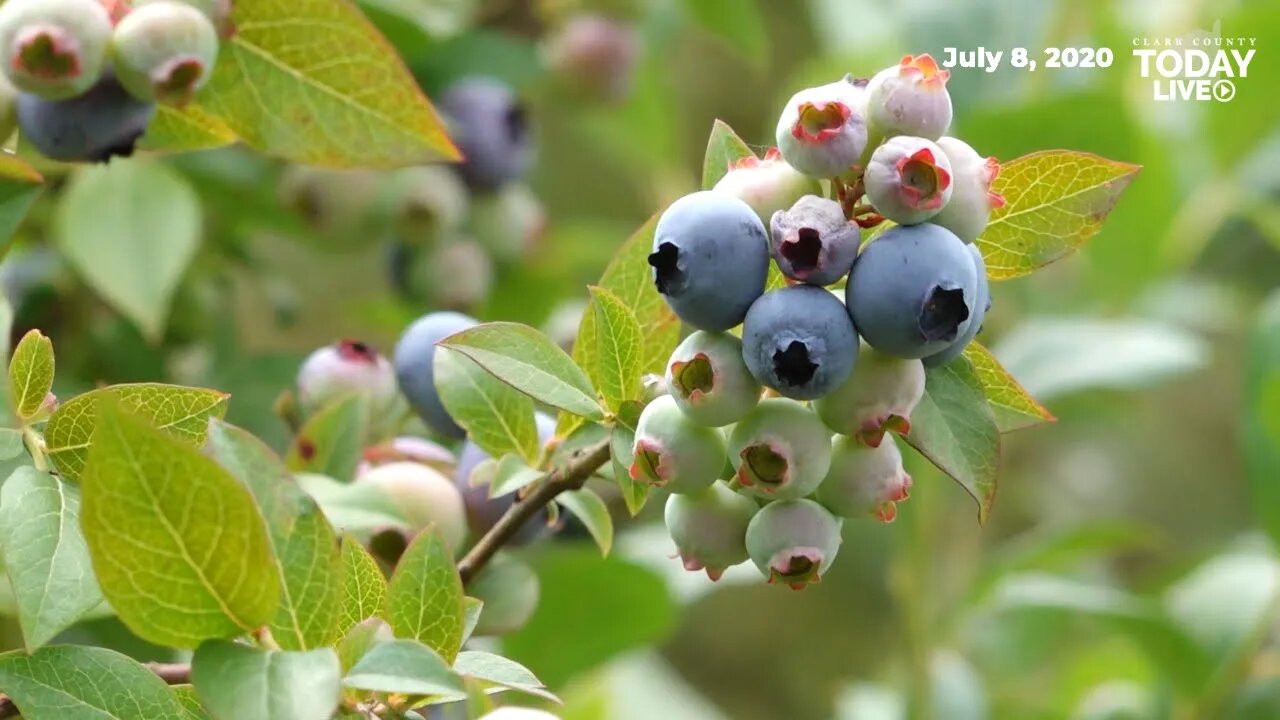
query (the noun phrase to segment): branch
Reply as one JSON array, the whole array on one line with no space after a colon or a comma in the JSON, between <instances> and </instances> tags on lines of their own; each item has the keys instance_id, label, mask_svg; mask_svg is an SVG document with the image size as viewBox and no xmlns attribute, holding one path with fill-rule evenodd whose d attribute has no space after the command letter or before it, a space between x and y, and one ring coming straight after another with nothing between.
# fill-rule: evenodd
<instances>
[{"instance_id":1,"label":"branch","mask_svg":"<svg viewBox=\"0 0 1280 720\"><path fill-rule=\"evenodd\" d=\"M458 564L458 570L464 584L468 583L488 562L500 548L514 537L521 527L562 492L580 489L589 477L610 460L610 445L607 439L575 452L567 463L545 474L537 483L529 494L515 502L493 527L474 545Z\"/></svg>"},{"instance_id":2,"label":"branch","mask_svg":"<svg viewBox=\"0 0 1280 720\"><path fill-rule=\"evenodd\" d=\"M154 673L168 685L176 685L187 684L191 682L191 666L186 664L147 663L146 667ZM0 719L7 718L15 718L20 716L20 711L11 699L4 695L0 695Z\"/></svg>"}]
</instances>

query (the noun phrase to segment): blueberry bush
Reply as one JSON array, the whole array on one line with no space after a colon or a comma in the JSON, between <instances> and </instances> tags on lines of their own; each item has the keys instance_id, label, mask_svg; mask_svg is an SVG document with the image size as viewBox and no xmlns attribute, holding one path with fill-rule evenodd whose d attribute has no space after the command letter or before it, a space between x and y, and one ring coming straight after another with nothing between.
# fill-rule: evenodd
<instances>
[{"instance_id":1,"label":"blueberry bush","mask_svg":"<svg viewBox=\"0 0 1280 720\"><path fill-rule=\"evenodd\" d=\"M675 601L723 586L780 586L727 614L722 636L754 622L783 636L834 578L884 556L888 522L906 549L904 566L883 572L899 613L902 645L903 665L819 704L842 718L1064 716L1010 690L988 701L968 656L982 655L983 628L1008 621L1028 647L1002 654L997 676L1055 641L1042 627L1090 617L1115 629L1095 652L1151 658L1140 673L1124 666L1066 699L1084 717L1215 717L1251 700L1248 666L1265 639L1256 618L1276 596L1243 577L1280 579L1274 561L1246 548L1215 557L1151 596L1050 572L1090 553L1138 547L1135 530L1101 525L1026 540L972 580L950 616L927 617L924 580L950 549L939 514L991 523L1006 442L1056 418L985 345L1003 302L1028 302L1012 284L1078 252L1140 183L1141 156L1042 146L996 159L984 145L995 133L959 116L968 90L922 46L892 63L881 56L790 84L749 142L722 119L712 122L696 183L668 183L637 230L588 223L556 236L554 183L539 185L557 117L617 153L593 157L596 184L619 195L612 165L650 168L660 184L660 76L642 3L456 4L377 0L6 0L0 7L0 134L14 139L0 157L3 339L9 360L0 443L0 616L0 717L251 720L622 718L605 707L646 705L604 695L608 662L665 636ZM1255 330L1246 433L1259 475L1274 469L1275 311ZM764 55L764 22L745 4L691 1L672 18L748 59ZM1196 613L1225 600L1215 589L1240 582L1227 628L1207 642ZM1032 378L1037 389L1108 375L1085 360ZM769 652L752 655L724 690L746 697ZM799 700L745 711L743 717L819 717ZM674 695L648 717L717 717ZM1143 329L1110 328L1116 357ZM1055 354L1044 338L1024 341L1024 352ZM671 551L647 561L640 545Z\"/></svg>"}]
</instances>

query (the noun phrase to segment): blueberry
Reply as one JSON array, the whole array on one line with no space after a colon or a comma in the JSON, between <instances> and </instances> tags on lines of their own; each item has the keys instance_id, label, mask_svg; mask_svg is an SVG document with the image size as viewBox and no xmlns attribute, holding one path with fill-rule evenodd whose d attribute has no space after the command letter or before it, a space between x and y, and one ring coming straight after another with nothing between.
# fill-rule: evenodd
<instances>
[{"instance_id":1,"label":"blueberry","mask_svg":"<svg viewBox=\"0 0 1280 720\"><path fill-rule=\"evenodd\" d=\"M686 323L701 330L724 331L741 324L750 306L764 291L769 265L768 241L764 226L750 206L735 197L713 191L702 191L683 196L666 209L657 223L649 262L656 287L676 314Z\"/></svg>"},{"instance_id":2,"label":"blueberry","mask_svg":"<svg viewBox=\"0 0 1280 720\"><path fill-rule=\"evenodd\" d=\"M872 78L866 88L867 115L871 134L879 138L889 138L899 135L909 135L935 140L946 132L952 120L952 104L946 85L950 75L949 71L940 69L934 59L927 53L917 56L905 55L899 64L881 71Z\"/></svg>"},{"instance_id":3,"label":"blueberry","mask_svg":"<svg viewBox=\"0 0 1280 720\"><path fill-rule=\"evenodd\" d=\"M455 172L442 165L430 165L401 169L391 174L388 192L391 197L391 212L399 231L410 243L421 246L460 230L469 214L470 199L466 188Z\"/></svg>"},{"instance_id":4,"label":"blueberry","mask_svg":"<svg viewBox=\"0 0 1280 720\"><path fill-rule=\"evenodd\" d=\"M745 541L747 527L759 508L755 501L732 490L722 482L716 482L704 491L692 494L672 494L667 501L664 514L665 523L686 570L696 572L704 569L711 580L716 581L728 567L740 564L748 559Z\"/></svg>"},{"instance_id":5,"label":"blueberry","mask_svg":"<svg viewBox=\"0 0 1280 720\"><path fill-rule=\"evenodd\" d=\"M420 318L408 327L401 336L395 349L393 363L400 388L415 411L427 426L440 435L448 438L459 439L465 436L464 430L455 423L442 403L434 383L434 371L435 343L444 338L476 325L477 321L460 313L446 311L429 313Z\"/></svg>"},{"instance_id":6,"label":"blueberry","mask_svg":"<svg viewBox=\"0 0 1280 720\"><path fill-rule=\"evenodd\" d=\"M24 93L18 95L17 114L22 137L46 158L65 162L105 162L115 156L131 156L137 141L142 136L156 111L155 104L137 100L127 93L113 75L107 74L95 85L83 94L68 100L55 101Z\"/></svg>"},{"instance_id":7,"label":"blueberry","mask_svg":"<svg viewBox=\"0 0 1280 720\"><path fill-rule=\"evenodd\" d=\"M741 340L729 334L697 331L684 340L674 351L667 365L665 381L668 392L683 412L696 423L713 427L721 427L735 422L756 406L762 389L744 363Z\"/></svg>"},{"instance_id":8,"label":"blueberry","mask_svg":"<svg viewBox=\"0 0 1280 720\"><path fill-rule=\"evenodd\" d=\"M481 305L490 296L496 273L493 258L487 249L474 240L463 238L453 238L436 245L415 265L410 287L420 287L427 291L436 306L459 310L467 310Z\"/></svg>"},{"instance_id":9,"label":"blueberry","mask_svg":"<svg viewBox=\"0 0 1280 720\"><path fill-rule=\"evenodd\" d=\"M106 9L96 0L9 0L0 7L0 53L4 71L19 90L50 100L67 100L88 91L102 76L112 31L112 19Z\"/></svg>"},{"instance_id":10,"label":"blueberry","mask_svg":"<svg viewBox=\"0 0 1280 720\"><path fill-rule=\"evenodd\" d=\"M761 383L790 398L804 400L820 397L842 384L853 369L858 353L858 342L854 327L844 307L833 294L822 288L804 284L770 291L755 302L746 317L743 329L743 357L753 376Z\"/></svg>"},{"instance_id":11,"label":"blueberry","mask_svg":"<svg viewBox=\"0 0 1280 720\"><path fill-rule=\"evenodd\" d=\"M585 12L573 15L551 36L546 44L547 64L564 86L575 93L590 99L617 102L625 99L631 89L633 72L641 50L639 31L633 25L604 15Z\"/></svg>"},{"instance_id":12,"label":"blueberry","mask_svg":"<svg viewBox=\"0 0 1280 720\"><path fill-rule=\"evenodd\" d=\"M801 173L785 161L776 147L768 150L762 159L752 155L734 163L713 189L741 199L753 208L764 223L768 224L775 212L789 208L803 196L820 194L822 189L818 180Z\"/></svg>"},{"instance_id":13,"label":"blueberry","mask_svg":"<svg viewBox=\"0 0 1280 720\"><path fill-rule=\"evenodd\" d=\"M965 242L975 242L988 223L991 211L1004 205L1004 198L991 190L992 183L998 174L1000 165L994 156L983 158L968 144L953 137L942 137L936 143L949 160L952 171L953 189L951 199L931 221L950 230Z\"/></svg>"},{"instance_id":14,"label":"blueberry","mask_svg":"<svg viewBox=\"0 0 1280 720\"><path fill-rule=\"evenodd\" d=\"M449 121L451 136L465 158L458 170L468 185L477 190L487 191L523 177L533 162L533 137L525 108L510 87L494 77L472 76L455 81L439 97L440 108Z\"/></svg>"},{"instance_id":15,"label":"blueberry","mask_svg":"<svg viewBox=\"0 0 1280 720\"><path fill-rule=\"evenodd\" d=\"M475 197L472 202L468 228L472 236L500 262L517 262L529 254L543 235L547 226L547 216L543 205L527 186L513 183L493 193Z\"/></svg>"},{"instance_id":16,"label":"blueberry","mask_svg":"<svg viewBox=\"0 0 1280 720\"><path fill-rule=\"evenodd\" d=\"M888 140L877 148L872 155L865 176L866 195L878 213L900 225L918 224L935 216L947 205L952 193L951 165L947 157L937 145L926 139L908 136L898 136Z\"/></svg>"},{"instance_id":17,"label":"blueberry","mask_svg":"<svg viewBox=\"0 0 1280 720\"><path fill-rule=\"evenodd\" d=\"M930 368L942 366L960 356L981 330L985 317L991 306L990 289L984 260L979 249L973 244L965 245L973 260L978 279L978 285L973 317L967 329L947 349L923 359L923 367Z\"/></svg>"},{"instance_id":18,"label":"blueberry","mask_svg":"<svg viewBox=\"0 0 1280 720\"><path fill-rule=\"evenodd\" d=\"M133 0L130 4L135 10L146 5L161 3L176 3L189 6L198 10L212 21L220 37L225 39L230 37L233 33L234 28L232 18L234 0Z\"/></svg>"},{"instance_id":19,"label":"blueberry","mask_svg":"<svg viewBox=\"0 0 1280 720\"><path fill-rule=\"evenodd\" d=\"M698 492L706 489L716 480L723 466L725 455L724 437L718 430L696 424L682 413L674 399L669 396L661 396L647 405L642 412L637 424L633 449L634 460L629 472L631 479L676 493Z\"/></svg>"},{"instance_id":20,"label":"blueberry","mask_svg":"<svg viewBox=\"0 0 1280 720\"><path fill-rule=\"evenodd\" d=\"M468 438L460 453L454 477L455 484L464 497L472 537L477 538L488 532L515 502L516 497L514 493L495 498L488 498L488 484L473 485L472 475L477 466L492 457ZM550 528L548 515L545 508L521 527L510 543L515 544L526 544L546 534ZM542 413L537 413L535 418L540 446L544 447L554 438L556 419Z\"/></svg>"},{"instance_id":21,"label":"blueberry","mask_svg":"<svg viewBox=\"0 0 1280 720\"><path fill-rule=\"evenodd\" d=\"M444 542L455 551L460 550L467 534L466 513L463 498L451 481L438 471L426 465L409 461L397 461L373 467L358 478L357 482L377 487L389 495L408 523L411 531L415 533L434 525Z\"/></svg>"},{"instance_id":22,"label":"blueberry","mask_svg":"<svg viewBox=\"0 0 1280 720\"><path fill-rule=\"evenodd\" d=\"M772 255L782 273L792 279L814 285L831 285L847 275L856 259L860 243L860 232L858 226L846 218L843 210L838 202L813 195L808 195L798 200L789 210L781 210L773 214L770 222Z\"/></svg>"},{"instance_id":23,"label":"blueberry","mask_svg":"<svg viewBox=\"0 0 1280 720\"><path fill-rule=\"evenodd\" d=\"M522 628L532 617L537 607L540 595L540 583L536 572L526 563L506 553L499 552L466 587L468 595L482 601L484 605L474 632L476 636L496 636L509 634Z\"/></svg>"},{"instance_id":24,"label":"blueberry","mask_svg":"<svg viewBox=\"0 0 1280 720\"><path fill-rule=\"evenodd\" d=\"M868 446L853 438L838 436L833 442L833 453L830 471L816 492L816 500L837 516L847 518L875 517L884 522L892 522L897 516L897 503L908 499L912 481L903 467L901 454L893 438L889 437L875 447Z\"/></svg>"},{"instance_id":25,"label":"blueberry","mask_svg":"<svg viewBox=\"0 0 1280 720\"><path fill-rule=\"evenodd\" d=\"M786 104L776 129L776 141L781 154L793 168L818 179L841 176L855 169L867 144L868 136L865 114L865 89L851 78L847 77L835 82L799 91Z\"/></svg>"},{"instance_id":26,"label":"blueberry","mask_svg":"<svg viewBox=\"0 0 1280 720\"><path fill-rule=\"evenodd\" d=\"M211 75L218 56L219 42L217 31L211 19L195 7L174 2L157 2L135 8L117 24L111 42L111 56L114 68L122 85L138 99L176 105L185 104L205 84Z\"/></svg>"},{"instance_id":27,"label":"blueberry","mask_svg":"<svg viewBox=\"0 0 1280 720\"><path fill-rule=\"evenodd\" d=\"M967 331L974 313L979 281L965 244L945 228L928 223L918 225L892 227L864 248L855 264L846 289L846 305L860 335L879 352L899 358L922 358L944 350Z\"/></svg>"},{"instance_id":28,"label":"blueberry","mask_svg":"<svg viewBox=\"0 0 1280 720\"><path fill-rule=\"evenodd\" d=\"M857 367L847 381L828 395L814 402L814 407L818 415L831 430L857 439L872 447L879 444L887 431L894 431L905 435L910 429L909 416L923 396L925 385L924 367L919 359L904 359L891 357L866 346L861 348Z\"/></svg>"},{"instance_id":29,"label":"blueberry","mask_svg":"<svg viewBox=\"0 0 1280 720\"><path fill-rule=\"evenodd\" d=\"M310 414L341 396L351 393L365 393L371 398L374 416L381 416L390 410L398 394L394 371L387 359L366 343L352 340L344 340L314 351L302 364L297 375L298 400L304 412Z\"/></svg>"},{"instance_id":30,"label":"blueberry","mask_svg":"<svg viewBox=\"0 0 1280 720\"><path fill-rule=\"evenodd\" d=\"M746 543L750 558L771 584L784 584L795 590L801 590L809 584L818 582L834 561L841 542L841 521L817 503L805 498L768 504L757 513L748 526L746 537Z\"/></svg>"},{"instance_id":31,"label":"blueberry","mask_svg":"<svg viewBox=\"0 0 1280 720\"><path fill-rule=\"evenodd\" d=\"M831 454L830 433L815 414L801 403L783 398L770 398L764 400L732 429L729 439L728 453L736 469L736 478L745 493L766 499L792 499L807 496L817 487L828 472Z\"/></svg>"}]
</instances>

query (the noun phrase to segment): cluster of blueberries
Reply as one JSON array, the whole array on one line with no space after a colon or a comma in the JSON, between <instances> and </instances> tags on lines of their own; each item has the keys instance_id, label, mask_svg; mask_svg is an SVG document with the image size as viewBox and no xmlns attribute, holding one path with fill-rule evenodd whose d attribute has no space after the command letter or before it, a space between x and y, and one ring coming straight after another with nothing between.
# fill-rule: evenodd
<instances>
[{"instance_id":1,"label":"cluster of blueberries","mask_svg":"<svg viewBox=\"0 0 1280 720\"><path fill-rule=\"evenodd\" d=\"M840 539L840 519L873 515L889 522L912 485L891 432L909 433L909 415L924 392L925 369L954 361L979 331L990 303L984 260L973 243L1002 199L990 190L999 164L946 133L952 118L947 76L928 55L909 56L866 81L849 78L798 92L785 107L777 129L777 150L733 167L713 189L680 197L659 217L649 262L656 287L682 322L696 329L673 353L666 370L666 395L647 405L638 422L631 477L673 492L666 506L666 524L687 568L718 577L726 567L750 560L771 580L799 589L819 578L834 558ZM766 290L771 258L788 281L785 287ZM881 225L889 227L863 243L862 230Z\"/></svg>"},{"instance_id":2,"label":"cluster of blueberries","mask_svg":"<svg viewBox=\"0 0 1280 720\"><path fill-rule=\"evenodd\" d=\"M231 0L63 0L9 0L0 7L0 57L3 61L3 76L0 80L0 130L6 138L19 126L23 137L45 156L54 160L102 162L116 155L130 155L155 114L157 103L182 105L207 82L218 56L221 34L229 32Z\"/></svg>"}]
</instances>

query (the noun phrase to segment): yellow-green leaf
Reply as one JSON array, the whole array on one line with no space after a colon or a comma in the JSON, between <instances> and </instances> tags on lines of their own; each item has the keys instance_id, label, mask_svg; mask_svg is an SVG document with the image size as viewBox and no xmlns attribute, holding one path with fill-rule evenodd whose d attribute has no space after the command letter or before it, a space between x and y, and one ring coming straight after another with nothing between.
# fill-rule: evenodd
<instances>
[{"instance_id":1,"label":"yellow-green leaf","mask_svg":"<svg viewBox=\"0 0 1280 720\"><path fill-rule=\"evenodd\" d=\"M268 626L281 649L299 651L328 646L337 640L336 621L341 589L341 568L339 550L335 533L319 507L311 502L306 510L300 514L287 534L273 541L277 569L280 576L281 590L279 607Z\"/></svg>"},{"instance_id":2,"label":"yellow-green leaf","mask_svg":"<svg viewBox=\"0 0 1280 720\"><path fill-rule=\"evenodd\" d=\"M433 650L451 664L460 649L464 628L464 596L462 583L448 546L433 527L419 534L405 551L398 563L389 584L385 617L398 638L417 640Z\"/></svg>"},{"instance_id":3,"label":"yellow-green leaf","mask_svg":"<svg viewBox=\"0 0 1280 720\"><path fill-rule=\"evenodd\" d=\"M110 401L99 404L97 425L82 479L83 497L81 523L102 592L123 623L144 640L180 648L194 648L206 639L231 637L259 628L273 616L279 603L280 584L266 526L248 490L222 467L190 445L159 430Z\"/></svg>"},{"instance_id":4,"label":"yellow-green leaf","mask_svg":"<svg viewBox=\"0 0 1280 720\"><path fill-rule=\"evenodd\" d=\"M436 113L394 50L349 0L254 0L234 4L235 36L222 46L221 56L212 78L198 99L203 108L218 117L248 145L269 154L311 164L350 167L399 167L460 158Z\"/></svg>"},{"instance_id":5,"label":"yellow-green leaf","mask_svg":"<svg viewBox=\"0 0 1280 720\"><path fill-rule=\"evenodd\" d=\"M14 411L21 420L28 420L39 413L52 387L55 369L55 358L51 340L36 329L31 329L20 341L15 349L9 365L9 385Z\"/></svg>"},{"instance_id":6,"label":"yellow-green leaf","mask_svg":"<svg viewBox=\"0 0 1280 720\"><path fill-rule=\"evenodd\" d=\"M294 439L286 456L286 466L293 471L324 475L346 482L351 480L362 456L367 429L371 418L369 398L363 394L351 394L338 399L323 408L308 419Z\"/></svg>"},{"instance_id":7,"label":"yellow-green leaf","mask_svg":"<svg viewBox=\"0 0 1280 720\"><path fill-rule=\"evenodd\" d=\"M640 392L642 353L644 339L636 316L616 295L604 288L590 287L590 305L594 318L594 333L596 341L595 364L585 368L610 411L617 413L625 401L638 399Z\"/></svg>"},{"instance_id":8,"label":"yellow-green leaf","mask_svg":"<svg viewBox=\"0 0 1280 720\"><path fill-rule=\"evenodd\" d=\"M984 346L972 341L965 350L964 355L972 365L977 378L992 409L997 426L1002 433L1030 427L1045 422L1054 422L1054 416L1030 395Z\"/></svg>"},{"instance_id":9,"label":"yellow-green leaf","mask_svg":"<svg viewBox=\"0 0 1280 720\"><path fill-rule=\"evenodd\" d=\"M742 159L755 156L752 150L735 132L726 122L715 119L704 156L702 176L702 189L707 190L712 189L734 164Z\"/></svg>"},{"instance_id":10,"label":"yellow-green leaf","mask_svg":"<svg viewBox=\"0 0 1280 720\"><path fill-rule=\"evenodd\" d=\"M442 402L455 422L466 430L468 438L494 458L513 452L531 463L537 460L539 445L533 403L531 398L488 372L471 359L456 351L441 347L434 355L434 381Z\"/></svg>"},{"instance_id":11,"label":"yellow-green leaf","mask_svg":"<svg viewBox=\"0 0 1280 720\"><path fill-rule=\"evenodd\" d=\"M377 615L382 611L387 591L387 581L377 563L358 540L348 535L342 538L341 546L342 588L339 602L338 627L339 633L344 635L358 624Z\"/></svg>"},{"instance_id":12,"label":"yellow-green leaf","mask_svg":"<svg viewBox=\"0 0 1280 720\"><path fill-rule=\"evenodd\" d=\"M0 258L6 253L15 232L34 202L43 190L43 176L20 159L9 153L0 151Z\"/></svg>"},{"instance_id":13,"label":"yellow-green leaf","mask_svg":"<svg viewBox=\"0 0 1280 720\"><path fill-rule=\"evenodd\" d=\"M61 404L51 417L45 429L46 454L65 479L77 481L84 467L92 441L100 401L107 396L117 399L121 409L147 419L158 429L193 446L203 445L208 431L208 420L225 416L229 395L215 390L160 384L145 383L117 385L88 392Z\"/></svg>"},{"instance_id":14,"label":"yellow-green leaf","mask_svg":"<svg viewBox=\"0 0 1280 720\"><path fill-rule=\"evenodd\" d=\"M154 118L140 142L140 148L154 151L183 152L210 149L232 144L238 140L236 133L222 120L193 102L181 109L167 105L160 105Z\"/></svg>"},{"instance_id":15,"label":"yellow-green leaf","mask_svg":"<svg viewBox=\"0 0 1280 720\"><path fill-rule=\"evenodd\" d=\"M138 718L153 720L183 720L183 711L162 680L136 660L104 648L68 645L42 648L30 655L20 650L0 655L0 686L14 702L25 720L119 720Z\"/></svg>"},{"instance_id":16,"label":"yellow-green leaf","mask_svg":"<svg viewBox=\"0 0 1280 720\"><path fill-rule=\"evenodd\" d=\"M991 190L1004 196L1005 205L993 212L989 224L977 241L986 262L988 273L993 280L1002 280L1026 275L1073 252L1097 232L1121 195L1142 167L1115 161L1085 152L1054 150L1029 154L1003 164Z\"/></svg>"}]
</instances>

